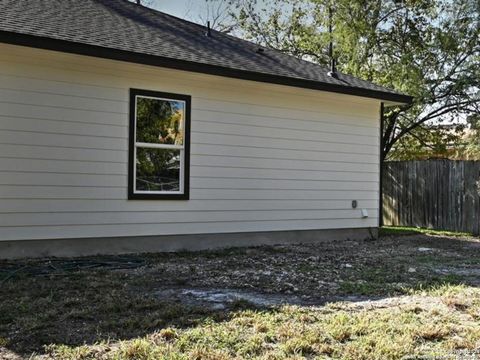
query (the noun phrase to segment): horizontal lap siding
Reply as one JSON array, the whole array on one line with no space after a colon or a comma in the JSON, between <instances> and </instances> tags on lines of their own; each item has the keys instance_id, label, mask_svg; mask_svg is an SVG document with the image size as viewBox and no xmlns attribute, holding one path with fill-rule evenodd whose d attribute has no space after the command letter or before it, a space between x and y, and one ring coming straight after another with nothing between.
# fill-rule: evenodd
<instances>
[{"instance_id":1,"label":"horizontal lap siding","mask_svg":"<svg viewBox=\"0 0 480 360\"><path fill-rule=\"evenodd\" d=\"M0 240L123 236L312 229L350 228L376 226L378 222L378 103L372 100L176 71L4 45L0 45ZM127 201L128 119L128 88L140 88L192 95L191 201ZM368 209L370 218L362 219L359 208ZM351 209L353 199L360 201L358 209Z\"/></svg>"},{"instance_id":2,"label":"horizontal lap siding","mask_svg":"<svg viewBox=\"0 0 480 360\"><path fill-rule=\"evenodd\" d=\"M254 231L283 231L299 229L337 229L345 227L345 222L348 222L350 228L360 228L368 226L377 226L372 221L366 222L361 219L335 219L331 220L308 220L246 221L214 222L206 222L202 223L198 222L174 224L132 224L80 225L29 227L8 227L2 228L2 236L6 239L28 239L79 238L106 236L113 237L118 236L161 235L188 234L234 232L251 231L245 229L254 229Z\"/></svg>"}]
</instances>

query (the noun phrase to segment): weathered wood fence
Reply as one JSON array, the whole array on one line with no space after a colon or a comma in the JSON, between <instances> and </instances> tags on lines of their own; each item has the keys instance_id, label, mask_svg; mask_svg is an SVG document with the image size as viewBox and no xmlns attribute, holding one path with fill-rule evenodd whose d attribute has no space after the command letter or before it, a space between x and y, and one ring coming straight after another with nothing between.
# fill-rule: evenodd
<instances>
[{"instance_id":1,"label":"weathered wood fence","mask_svg":"<svg viewBox=\"0 0 480 360\"><path fill-rule=\"evenodd\" d=\"M446 230L480 234L480 161L425 160L427 161L412 161L390 162L385 163L383 169L382 187L383 191L383 219L384 225L402 226L415 226Z\"/></svg>"}]
</instances>

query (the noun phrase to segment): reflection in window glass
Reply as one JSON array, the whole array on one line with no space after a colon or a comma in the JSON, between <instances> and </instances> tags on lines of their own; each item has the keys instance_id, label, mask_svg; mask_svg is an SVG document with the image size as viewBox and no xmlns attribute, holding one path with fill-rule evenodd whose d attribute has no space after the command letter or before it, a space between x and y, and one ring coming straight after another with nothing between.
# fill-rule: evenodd
<instances>
[{"instance_id":1,"label":"reflection in window glass","mask_svg":"<svg viewBox=\"0 0 480 360\"><path fill-rule=\"evenodd\" d=\"M180 101L142 97L138 96L136 102L136 142L162 144L179 145L183 145L183 126L185 110L185 103Z\"/></svg>"},{"instance_id":2,"label":"reflection in window glass","mask_svg":"<svg viewBox=\"0 0 480 360\"><path fill-rule=\"evenodd\" d=\"M180 172L181 154L180 150L175 150L147 148L137 148L136 171L136 191L180 191Z\"/></svg>"},{"instance_id":3,"label":"reflection in window glass","mask_svg":"<svg viewBox=\"0 0 480 360\"><path fill-rule=\"evenodd\" d=\"M189 160L188 156L189 148L189 122L191 102L191 97L187 95L157 92L147 90L131 89L130 95L131 103L130 128L132 136L130 140L129 169L129 199L170 199L187 200L189 196Z\"/></svg>"}]
</instances>

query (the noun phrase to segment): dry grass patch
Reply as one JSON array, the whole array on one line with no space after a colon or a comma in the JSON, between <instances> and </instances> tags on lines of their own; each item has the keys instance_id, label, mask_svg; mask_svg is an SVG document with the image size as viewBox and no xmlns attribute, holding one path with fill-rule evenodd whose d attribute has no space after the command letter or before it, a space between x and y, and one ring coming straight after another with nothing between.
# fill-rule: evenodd
<instances>
[{"instance_id":1,"label":"dry grass patch","mask_svg":"<svg viewBox=\"0 0 480 360\"><path fill-rule=\"evenodd\" d=\"M436 288L432 294L414 295L402 298L401 305L382 306L363 308L351 303L335 303L319 308L288 306L275 310L243 310L235 312L230 319L218 322L207 320L192 328L182 329L167 329L155 334L128 341L99 344L94 346L70 347L53 345L47 348L49 357L61 359L233 359L263 359L328 358L360 360L400 359L404 356L448 355L458 350L473 350L480 346L480 323L461 308L449 305L453 295L457 299L468 298L472 307L479 311L480 290L474 288L445 286ZM411 307L408 302L409 297L417 304Z\"/></svg>"}]
</instances>

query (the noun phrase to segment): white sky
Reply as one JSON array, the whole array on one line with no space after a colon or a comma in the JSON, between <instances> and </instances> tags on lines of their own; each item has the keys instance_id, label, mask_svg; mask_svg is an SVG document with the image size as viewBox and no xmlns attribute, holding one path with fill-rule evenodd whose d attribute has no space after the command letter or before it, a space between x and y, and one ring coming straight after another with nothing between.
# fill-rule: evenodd
<instances>
[{"instance_id":1,"label":"white sky","mask_svg":"<svg viewBox=\"0 0 480 360\"><path fill-rule=\"evenodd\" d=\"M185 18L188 14L189 10L191 12L194 8L198 6L202 6L205 2L205 0L153 0L153 7L161 11L181 18Z\"/></svg>"}]
</instances>

